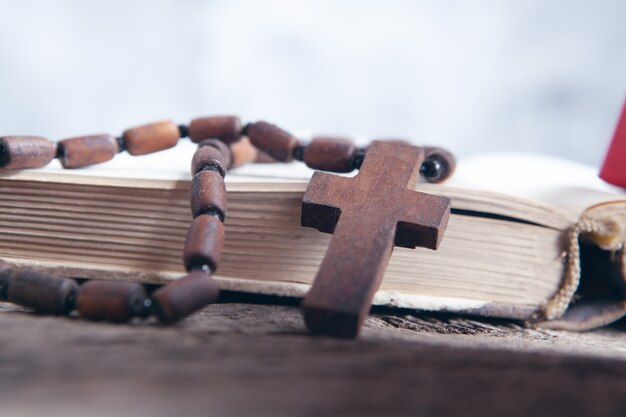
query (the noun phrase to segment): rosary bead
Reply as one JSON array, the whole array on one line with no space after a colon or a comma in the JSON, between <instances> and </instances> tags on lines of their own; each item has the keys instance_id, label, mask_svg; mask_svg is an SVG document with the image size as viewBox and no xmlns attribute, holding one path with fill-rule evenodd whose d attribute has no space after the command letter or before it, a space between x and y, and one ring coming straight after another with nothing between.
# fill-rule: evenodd
<instances>
[{"instance_id":1,"label":"rosary bead","mask_svg":"<svg viewBox=\"0 0 626 417\"><path fill-rule=\"evenodd\" d=\"M149 301L144 288L140 283L113 281L89 281L79 287L76 296L76 309L83 318L99 321L126 322L134 317L139 316L145 317Z\"/></svg>"},{"instance_id":2,"label":"rosary bead","mask_svg":"<svg viewBox=\"0 0 626 417\"><path fill-rule=\"evenodd\" d=\"M244 137L239 141L231 145L232 157L232 164L231 168L236 168L256 161L259 151L253 146L248 138Z\"/></svg>"},{"instance_id":3,"label":"rosary bead","mask_svg":"<svg viewBox=\"0 0 626 417\"><path fill-rule=\"evenodd\" d=\"M223 177L218 172L206 170L194 175L191 185L191 205L192 213L194 218L206 213L215 214L224 222L227 206L227 195Z\"/></svg>"},{"instance_id":4,"label":"rosary bead","mask_svg":"<svg viewBox=\"0 0 626 417\"><path fill-rule=\"evenodd\" d=\"M191 272L186 276L160 288L152 294L155 314L161 322L170 324L176 322L209 304L217 301L219 294L219 288L216 281L206 272L197 270Z\"/></svg>"},{"instance_id":5,"label":"rosary bead","mask_svg":"<svg viewBox=\"0 0 626 417\"><path fill-rule=\"evenodd\" d=\"M296 137L274 125L261 121L249 125L247 129L247 134L252 144L260 150L268 154L277 161L284 162L290 162L293 158L293 149L300 145L299 141Z\"/></svg>"},{"instance_id":6,"label":"rosary bead","mask_svg":"<svg viewBox=\"0 0 626 417\"><path fill-rule=\"evenodd\" d=\"M201 146L196 151L192 159L192 176L206 169L218 170L220 174L224 177L227 169L228 169L227 158L223 155L221 151L214 147L210 146Z\"/></svg>"},{"instance_id":7,"label":"rosary bead","mask_svg":"<svg viewBox=\"0 0 626 417\"><path fill-rule=\"evenodd\" d=\"M241 136L242 125L239 117L233 116L210 116L193 119L189 126L189 136L192 141L196 143L205 139L218 139L228 144L238 141Z\"/></svg>"},{"instance_id":8,"label":"rosary bead","mask_svg":"<svg viewBox=\"0 0 626 417\"><path fill-rule=\"evenodd\" d=\"M188 271L201 267L204 265L208 265L211 271L215 271L220 259L223 250L225 233L223 224L219 219L212 215L204 214L195 218L188 230L185 243L184 252L184 263Z\"/></svg>"},{"instance_id":9,"label":"rosary bead","mask_svg":"<svg viewBox=\"0 0 626 417\"><path fill-rule=\"evenodd\" d=\"M116 138L107 134L94 135L71 138L59 141L58 144L57 156L64 168L79 168L104 162L111 160L118 153L119 147Z\"/></svg>"},{"instance_id":10,"label":"rosary bead","mask_svg":"<svg viewBox=\"0 0 626 417\"><path fill-rule=\"evenodd\" d=\"M41 167L46 165L56 157L56 144L42 137L30 136L6 136L0 138L0 170L9 170L33 168Z\"/></svg>"},{"instance_id":11,"label":"rosary bead","mask_svg":"<svg viewBox=\"0 0 626 417\"><path fill-rule=\"evenodd\" d=\"M425 159L420 170L421 173L426 181L433 183L439 183L445 180L452 175L456 167L456 160L451 153L441 148L433 147L424 147Z\"/></svg>"},{"instance_id":12,"label":"rosary bead","mask_svg":"<svg viewBox=\"0 0 626 417\"><path fill-rule=\"evenodd\" d=\"M336 172L349 172L353 170L353 161L358 149L351 140L343 138L327 137L316 137L304 148L303 155L303 160L307 166L313 169Z\"/></svg>"},{"instance_id":13,"label":"rosary bead","mask_svg":"<svg viewBox=\"0 0 626 417\"><path fill-rule=\"evenodd\" d=\"M217 139L205 139L198 143L198 147L203 147L207 146L215 148L220 151L224 158L225 164L228 170L231 166L232 162L232 153L230 147L222 141Z\"/></svg>"},{"instance_id":14,"label":"rosary bead","mask_svg":"<svg viewBox=\"0 0 626 417\"><path fill-rule=\"evenodd\" d=\"M49 314L65 314L71 312L74 308L75 297L78 286L74 280L53 275L38 271L30 270L13 270L6 277L6 300L12 303L32 308L37 312Z\"/></svg>"},{"instance_id":15,"label":"rosary bead","mask_svg":"<svg viewBox=\"0 0 626 417\"><path fill-rule=\"evenodd\" d=\"M161 121L125 130L122 136L125 143L125 147L129 154L134 155L141 155L155 152L170 148L175 146L179 140L180 132L178 126L170 121Z\"/></svg>"}]
</instances>

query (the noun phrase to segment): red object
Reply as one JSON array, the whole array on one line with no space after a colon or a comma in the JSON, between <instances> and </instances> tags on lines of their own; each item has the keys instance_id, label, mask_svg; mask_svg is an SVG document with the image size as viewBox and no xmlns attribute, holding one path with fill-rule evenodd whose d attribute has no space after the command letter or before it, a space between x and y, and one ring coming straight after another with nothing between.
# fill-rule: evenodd
<instances>
[{"instance_id":1,"label":"red object","mask_svg":"<svg viewBox=\"0 0 626 417\"><path fill-rule=\"evenodd\" d=\"M600 177L607 182L616 185L626 188L626 101L625 103L610 146L600 172Z\"/></svg>"}]
</instances>

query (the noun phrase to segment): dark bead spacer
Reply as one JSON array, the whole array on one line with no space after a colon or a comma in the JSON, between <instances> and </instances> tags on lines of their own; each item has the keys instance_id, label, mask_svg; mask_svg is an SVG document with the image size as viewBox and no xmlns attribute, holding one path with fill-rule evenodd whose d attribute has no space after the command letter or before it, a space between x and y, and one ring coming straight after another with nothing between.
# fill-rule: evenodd
<instances>
[{"instance_id":1,"label":"dark bead spacer","mask_svg":"<svg viewBox=\"0 0 626 417\"><path fill-rule=\"evenodd\" d=\"M178 124L179 134L180 138L185 138L189 136L189 129L188 125L184 124L180 124L179 126Z\"/></svg>"},{"instance_id":2,"label":"dark bead spacer","mask_svg":"<svg viewBox=\"0 0 626 417\"><path fill-rule=\"evenodd\" d=\"M118 153L121 153L125 151L126 150L126 146L125 139L121 136L117 137L114 139L117 141L118 147Z\"/></svg>"},{"instance_id":3,"label":"dark bead spacer","mask_svg":"<svg viewBox=\"0 0 626 417\"><path fill-rule=\"evenodd\" d=\"M241 135L243 136L247 136L249 130L253 123L246 123L241 130Z\"/></svg>"},{"instance_id":4,"label":"dark bead spacer","mask_svg":"<svg viewBox=\"0 0 626 417\"><path fill-rule=\"evenodd\" d=\"M367 148L362 148L358 150L354 156L353 160L352 165L354 169L360 169L363 163L366 154Z\"/></svg>"},{"instance_id":5,"label":"dark bead spacer","mask_svg":"<svg viewBox=\"0 0 626 417\"><path fill-rule=\"evenodd\" d=\"M425 180L432 183L439 183L444 181L454 173L456 166L456 161L453 155L448 151L442 148L432 147L424 147L425 156L425 160L420 168L420 172Z\"/></svg>"},{"instance_id":6,"label":"dark bead spacer","mask_svg":"<svg viewBox=\"0 0 626 417\"><path fill-rule=\"evenodd\" d=\"M303 161L304 157L304 154L305 146L301 145L297 145L293 150L292 155L293 153L293 158L299 161Z\"/></svg>"},{"instance_id":7,"label":"dark bead spacer","mask_svg":"<svg viewBox=\"0 0 626 417\"><path fill-rule=\"evenodd\" d=\"M207 215L212 216L216 218L221 222L224 223L225 221L225 214L223 211L216 207L211 206L203 210L198 211L197 214L198 216L203 215Z\"/></svg>"},{"instance_id":8,"label":"dark bead spacer","mask_svg":"<svg viewBox=\"0 0 626 417\"><path fill-rule=\"evenodd\" d=\"M59 159L63 159L65 155L65 148L64 146L60 146L57 142L56 154L55 152L55 158Z\"/></svg>"},{"instance_id":9,"label":"dark bead spacer","mask_svg":"<svg viewBox=\"0 0 626 417\"><path fill-rule=\"evenodd\" d=\"M179 134L180 138L185 138L189 136L189 130L188 126L184 124L180 124L179 126L178 124Z\"/></svg>"},{"instance_id":10,"label":"dark bead spacer","mask_svg":"<svg viewBox=\"0 0 626 417\"><path fill-rule=\"evenodd\" d=\"M211 266L208 264L195 264L189 267L189 272L192 272L197 271L207 273L211 273Z\"/></svg>"},{"instance_id":11,"label":"dark bead spacer","mask_svg":"<svg viewBox=\"0 0 626 417\"><path fill-rule=\"evenodd\" d=\"M433 159L428 159L424 161L420 168L420 172L422 176L424 176L427 181L435 181L441 178L443 172L442 165L438 159L432 158Z\"/></svg>"},{"instance_id":12,"label":"dark bead spacer","mask_svg":"<svg viewBox=\"0 0 626 417\"><path fill-rule=\"evenodd\" d=\"M0 272L0 301L6 301L7 299L8 278L8 274L3 274L5 273Z\"/></svg>"},{"instance_id":13,"label":"dark bead spacer","mask_svg":"<svg viewBox=\"0 0 626 417\"><path fill-rule=\"evenodd\" d=\"M0 301L6 301L7 297L7 292L9 275L13 268L13 265L0 260Z\"/></svg>"}]
</instances>

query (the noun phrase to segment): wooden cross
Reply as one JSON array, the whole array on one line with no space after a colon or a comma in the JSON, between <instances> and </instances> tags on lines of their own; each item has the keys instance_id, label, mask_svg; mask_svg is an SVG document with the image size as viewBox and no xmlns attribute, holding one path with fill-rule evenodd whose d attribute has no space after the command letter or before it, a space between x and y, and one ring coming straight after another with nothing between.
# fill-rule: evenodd
<instances>
[{"instance_id":1,"label":"wooden cross","mask_svg":"<svg viewBox=\"0 0 626 417\"><path fill-rule=\"evenodd\" d=\"M447 224L450 210L450 199L443 197L435 196L414 191L424 157L423 149L396 141L392 142L374 141L369 147L359 173L353 179L315 171L303 198L301 217L301 224L333 235L331 242L313 285L302 303L306 325L311 333L350 338L356 337L369 311L375 293L379 287L394 246L413 248L418 246L437 249Z\"/></svg>"}]
</instances>

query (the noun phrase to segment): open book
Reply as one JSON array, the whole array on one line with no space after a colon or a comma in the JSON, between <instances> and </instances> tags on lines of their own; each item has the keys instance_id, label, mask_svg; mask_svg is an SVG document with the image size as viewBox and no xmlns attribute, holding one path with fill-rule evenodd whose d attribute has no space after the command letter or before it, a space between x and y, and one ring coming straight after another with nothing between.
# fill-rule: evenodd
<instances>
[{"instance_id":1,"label":"open book","mask_svg":"<svg viewBox=\"0 0 626 417\"><path fill-rule=\"evenodd\" d=\"M595 169L550 158L530 155L494 154L461 160L454 179L443 185L420 184L418 190L452 198L452 215L439 250L395 248L375 304L429 310L440 310L524 320L551 319L567 328L583 328L604 324L624 314L620 285L624 283L622 247L626 217L626 194L598 180ZM76 171L64 171L54 165L41 170L0 173L0 259L73 277L116 279L160 283L183 276L182 249L191 214L189 207L190 174L187 166L195 147L183 142L174 150L133 159L123 154L109 164ZM307 292L328 246L330 235L300 226L301 199L312 171L301 165L245 167L227 176L228 203L225 249L216 276L222 289L299 297ZM585 311L563 314L579 285L581 259L583 272L605 271L594 279L617 287L608 297L587 298L600 308L589 310L586 296L580 301ZM585 261L586 243L580 252L579 233L591 244L602 248L597 261ZM568 319L574 313L575 325Z\"/></svg>"}]
</instances>

